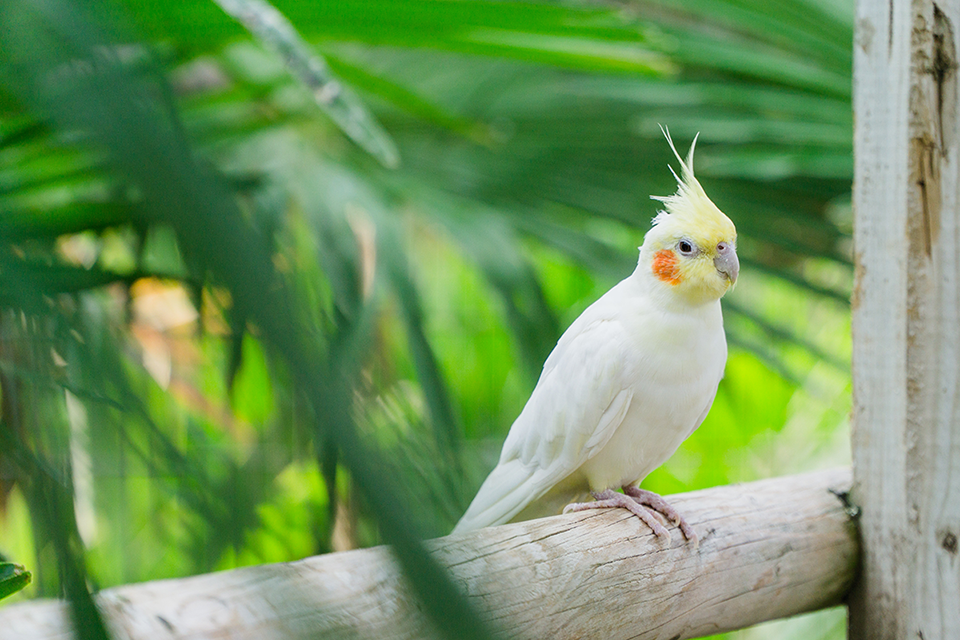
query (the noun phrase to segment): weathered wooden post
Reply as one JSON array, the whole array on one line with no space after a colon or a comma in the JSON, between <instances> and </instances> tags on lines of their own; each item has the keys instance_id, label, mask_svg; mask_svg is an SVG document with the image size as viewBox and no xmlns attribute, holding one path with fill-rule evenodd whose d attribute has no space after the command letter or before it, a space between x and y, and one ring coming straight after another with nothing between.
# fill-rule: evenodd
<instances>
[{"instance_id":1,"label":"weathered wooden post","mask_svg":"<svg viewBox=\"0 0 960 640\"><path fill-rule=\"evenodd\" d=\"M906 638L927 640L960 638L960 306L960 153L957 135L958 112L956 35L960 24L960 0L859 0L856 12L855 67L855 185L854 189L856 282L853 304L854 427L853 436L854 480L852 500L862 508L863 570L850 602L850 637L868 639Z\"/></svg>"}]
</instances>

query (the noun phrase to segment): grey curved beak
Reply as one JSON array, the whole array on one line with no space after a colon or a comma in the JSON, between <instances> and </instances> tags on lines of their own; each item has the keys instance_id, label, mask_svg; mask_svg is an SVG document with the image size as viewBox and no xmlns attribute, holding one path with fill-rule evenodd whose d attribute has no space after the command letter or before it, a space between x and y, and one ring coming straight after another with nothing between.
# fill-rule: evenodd
<instances>
[{"instance_id":1,"label":"grey curved beak","mask_svg":"<svg viewBox=\"0 0 960 640\"><path fill-rule=\"evenodd\" d=\"M717 270L729 278L731 286L735 284L739 273L739 260L733 245L723 242L717 246L718 254L714 260L714 263Z\"/></svg>"}]
</instances>

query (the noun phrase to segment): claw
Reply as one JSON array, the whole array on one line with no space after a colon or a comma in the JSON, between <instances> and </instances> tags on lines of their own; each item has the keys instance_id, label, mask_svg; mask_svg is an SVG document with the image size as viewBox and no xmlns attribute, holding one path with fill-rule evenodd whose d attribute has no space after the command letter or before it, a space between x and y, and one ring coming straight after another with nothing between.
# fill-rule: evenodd
<instances>
[{"instance_id":1,"label":"claw","mask_svg":"<svg viewBox=\"0 0 960 640\"><path fill-rule=\"evenodd\" d=\"M669 539L669 532L657 519L650 510L629 496L608 489L601 492L591 492L596 501L581 503L573 503L564 508L564 513L580 511L589 509L610 508L625 508L638 517L651 528L654 534L663 539Z\"/></svg>"},{"instance_id":2,"label":"claw","mask_svg":"<svg viewBox=\"0 0 960 640\"><path fill-rule=\"evenodd\" d=\"M657 517L662 514L668 520L679 527L686 540L691 541L696 549L698 545L698 535L677 510L658 494L632 486L624 486L622 494L609 489L599 492L591 492L595 499L593 502L573 503L566 506L562 512L566 513L601 508L625 508L638 517L651 528L654 534L663 539L669 539L669 533Z\"/></svg>"},{"instance_id":3,"label":"claw","mask_svg":"<svg viewBox=\"0 0 960 640\"><path fill-rule=\"evenodd\" d=\"M672 522L679 527L685 538L696 545L698 541L697 535L681 514L661 496L655 493L633 486L623 487L624 493L636 500L640 503L653 509L661 513L665 516Z\"/></svg>"}]
</instances>

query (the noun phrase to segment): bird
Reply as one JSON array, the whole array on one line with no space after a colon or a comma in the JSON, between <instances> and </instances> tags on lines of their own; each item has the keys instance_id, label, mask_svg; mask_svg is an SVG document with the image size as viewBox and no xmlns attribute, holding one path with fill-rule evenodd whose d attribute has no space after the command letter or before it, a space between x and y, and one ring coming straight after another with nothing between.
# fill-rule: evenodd
<instances>
[{"instance_id":1,"label":"bird","mask_svg":"<svg viewBox=\"0 0 960 640\"><path fill-rule=\"evenodd\" d=\"M489 474L452 532L459 533L510 522L596 508L626 508L638 517L661 539L669 539L666 521L678 526L686 540L697 545L697 534L680 513L658 494L638 488L644 478L668 459L704 420L713 402L725 368L727 351L720 299L737 281L739 270L736 226L708 197L693 171L696 134L685 159L681 158L666 127L660 128L680 166L679 175L668 165L678 185L675 195L650 197L662 204L643 240L636 269L586 309L565 331L548 357L533 393L509 430L496 466ZM591 495L594 501L573 502Z\"/></svg>"}]
</instances>

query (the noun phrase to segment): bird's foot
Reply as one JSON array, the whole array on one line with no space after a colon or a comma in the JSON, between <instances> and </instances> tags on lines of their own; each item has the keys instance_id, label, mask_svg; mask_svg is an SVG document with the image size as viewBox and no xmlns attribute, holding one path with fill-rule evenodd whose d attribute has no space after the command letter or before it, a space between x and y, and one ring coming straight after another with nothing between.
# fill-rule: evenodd
<instances>
[{"instance_id":1,"label":"bird's foot","mask_svg":"<svg viewBox=\"0 0 960 640\"><path fill-rule=\"evenodd\" d=\"M659 494L633 486L624 486L623 492L637 502L663 515L670 521L679 527L685 538L697 547L698 541L698 536L682 515L668 502Z\"/></svg>"},{"instance_id":2,"label":"bird's foot","mask_svg":"<svg viewBox=\"0 0 960 640\"><path fill-rule=\"evenodd\" d=\"M657 494L634 487L623 487L624 493L619 493L609 489L599 492L592 492L594 502L573 503L564 507L564 513L601 508L625 508L635 515L648 525L655 535L663 539L669 539L669 533L659 518L661 514L679 527L685 538L697 545L698 539L697 535L680 513L675 510L667 501Z\"/></svg>"},{"instance_id":3,"label":"bird's foot","mask_svg":"<svg viewBox=\"0 0 960 640\"><path fill-rule=\"evenodd\" d=\"M595 500L591 502L575 503L567 505L564 509L564 513L580 511L591 509L612 508L625 508L635 515L648 525L655 535L661 538L668 539L669 535L668 531L656 516L653 511L628 495L622 494L608 489L600 492L591 492Z\"/></svg>"}]
</instances>

